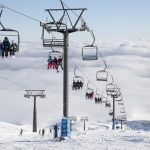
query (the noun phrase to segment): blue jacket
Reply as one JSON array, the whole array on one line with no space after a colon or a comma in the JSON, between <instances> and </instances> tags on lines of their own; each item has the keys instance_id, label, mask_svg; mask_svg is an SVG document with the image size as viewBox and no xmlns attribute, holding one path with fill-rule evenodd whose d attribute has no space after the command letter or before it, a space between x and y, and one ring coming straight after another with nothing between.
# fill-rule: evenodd
<instances>
[{"instance_id":1,"label":"blue jacket","mask_svg":"<svg viewBox=\"0 0 150 150\"><path fill-rule=\"evenodd\" d=\"M54 62L52 58L49 58L47 61L50 63Z\"/></svg>"}]
</instances>

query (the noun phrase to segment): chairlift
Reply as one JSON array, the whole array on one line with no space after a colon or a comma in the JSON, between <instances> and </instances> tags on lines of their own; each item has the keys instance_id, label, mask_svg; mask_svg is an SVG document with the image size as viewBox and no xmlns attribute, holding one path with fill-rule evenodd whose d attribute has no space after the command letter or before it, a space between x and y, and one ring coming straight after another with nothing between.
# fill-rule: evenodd
<instances>
[{"instance_id":1,"label":"chairlift","mask_svg":"<svg viewBox=\"0 0 150 150\"><path fill-rule=\"evenodd\" d=\"M87 45L82 47L82 59L85 60L97 60L98 58L98 47L94 45L95 41L95 37L92 31L90 31L91 35L92 35L93 41L91 45Z\"/></svg>"},{"instance_id":2,"label":"chairlift","mask_svg":"<svg viewBox=\"0 0 150 150\"><path fill-rule=\"evenodd\" d=\"M114 97L116 101L117 98L118 100L121 95L120 88L117 87L117 85L116 85L116 89L115 90L111 95L112 99Z\"/></svg>"},{"instance_id":3,"label":"chairlift","mask_svg":"<svg viewBox=\"0 0 150 150\"><path fill-rule=\"evenodd\" d=\"M126 115L122 115L121 118L123 121L127 121L127 119Z\"/></svg>"},{"instance_id":4,"label":"chairlift","mask_svg":"<svg viewBox=\"0 0 150 150\"><path fill-rule=\"evenodd\" d=\"M9 42L14 41L15 41L16 47L15 48L15 52L18 52L19 51L20 41L20 36L18 31L14 29L6 28L4 26L0 20L0 25L1 26L0 33L0 37L4 37L2 38L6 37L10 40L12 40ZM1 19L2 14L3 10L3 8L1 8L0 15L0 19Z\"/></svg>"},{"instance_id":5,"label":"chairlift","mask_svg":"<svg viewBox=\"0 0 150 150\"><path fill-rule=\"evenodd\" d=\"M104 95L102 91L102 98L101 96L102 100L102 104L103 102L105 104L107 101L107 97L105 96Z\"/></svg>"},{"instance_id":6,"label":"chairlift","mask_svg":"<svg viewBox=\"0 0 150 150\"><path fill-rule=\"evenodd\" d=\"M118 94L115 98L115 101L120 102L123 100L123 97L121 93L119 96Z\"/></svg>"},{"instance_id":7,"label":"chairlift","mask_svg":"<svg viewBox=\"0 0 150 150\"><path fill-rule=\"evenodd\" d=\"M120 111L120 113L125 113L125 109L123 108L121 108Z\"/></svg>"},{"instance_id":8,"label":"chairlift","mask_svg":"<svg viewBox=\"0 0 150 150\"><path fill-rule=\"evenodd\" d=\"M84 85L84 81L83 77L79 76L76 75L76 69L75 67L74 74L72 88L72 90L78 90L82 89L83 85Z\"/></svg>"},{"instance_id":9,"label":"chairlift","mask_svg":"<svg viewBox=\"0 0 150 150\"><path fill-rule=\"evenodd\" d=\"M105 106L106 107L111 107L111 102L110 101L106 101Z\"/></svg>"},{"instance_id":10,"label":"chairlift","mask_svg":"<svg viewBox=\"0 0 150 150\"><path fill-rule=\"evenodd\" d=\"M49 57L53 58L51 59L57 58L58 60L59 57L63 58L63 53L59 51L51 50L53 51L49 52Z\"/></svg>"},{"instance_id":11,"label":"chairlift","mask_svg":"<svg viewBox=\"0 0 150 150\"><path fill-rule=\"evenodd\" d=\"M107 95L114 96L115 96L115 99L118 95L117 96L118 89L116 85L117 84L110 83L106 85L106 91Z\"/></svg>"},{"instance_id":12,"label":"chairlift","mask_svg":"<svg viewBox=\"0 0 150 150\"><path fill-rule=\"evenodd\" d=\"M43 47L63 47L64 45L64 40L59 38L55 38L53 34L52 38L46 38L45 32L48 32L49 34L53 32L58 32L62 33L60 32L68 29L67 28L65 24L58 22L52 22L48 23L44 23L46 24L40 23L40 26L44 27L42 29L42 34L41 38L43 43Z\"/></svg>"},{"instance_id":13,"label":"chairlift","mask_svg":"<svg viewBox=\"0 0 150 150\"><path fill-rule=\"evenodd\" d=\"M111 95L112 93L116 91L116 86L113 82L114 82L113 76L111 74L112 82L110 83L106 84L106 89L107 95Z\"/></svg>"},{"instance_id":14,"label":"chairlift","mask_svg":"<svg viewBox=\"0 0 150 150\"><path fill-rule=\"evenodd\" d=\"M104 60L105 68L102 70L97 71L96 76L96 80L99 81L107 81L108 79L108 72L106 70L107 66L105 61Z\"/></svg>"},{"instance_id":15,"label":"chairlift","mask_svg":"<svg viewBox=\"0 0 150 150\"><path fill-rule=\"evenodd\" d=\"M94 95L94 89L90 88L89 89L88 83L89 85L89 81L87 84L87 88L85 94L86 99L93 99Z\"/></svg>"},{"instance_id":16,"label":"chairlift","mask_svg":"<svg viewBox=\"0 0 150 150\"><path fill-rule=\"evenodd\" d=\"M97 53L98 49L97 46L91 45L87 45L83 47L82 50L82 59L85 60L97 60L98 58L98 51Z\"/></svg>"},{"instance_id":17,"label":"chairlift","mask_svg":"<svg viewBox=\"0 0 150 150\"><path fill-rule=\"evenodd\" d=\"M113 116L113 111L111 109L109 112L109 116Z\"/></svg>"},{"instance_id":18,"label":"chairlift","mask_svg":"<svg viewBox=\"0 0 150 150\"><path fill-rule=\"evenodd\" d=\"M56 69L57 67L57 61L60 59L62 59L63 62L63 53L59 51L55 51L51 46L52 50L53 51L49 52L49 57L47 61L48 61L48 67L46 68L51 69Z\"/></svg>"},{"instance_id":19,"label":"chairlift","mask_svg":"<svg viewBox=\"0 0 150 150\"><path fill-rule=\"evenodd\" d=\"M121 102L118 102L118 105L124 105L123 101L119 101Z\"/></svg>"},{"instance_id":20,"label":"chairlift","mask_svg":"<svg viewBox=\"0 0 150 150\"><path fill-rule=\"evenodd\" d=\"M95 98L95 104L101 103L102 105L102 94L101 96L98 92L98 89L96 89L96 94L94 100Z\"/></svg>"}]
</instances>

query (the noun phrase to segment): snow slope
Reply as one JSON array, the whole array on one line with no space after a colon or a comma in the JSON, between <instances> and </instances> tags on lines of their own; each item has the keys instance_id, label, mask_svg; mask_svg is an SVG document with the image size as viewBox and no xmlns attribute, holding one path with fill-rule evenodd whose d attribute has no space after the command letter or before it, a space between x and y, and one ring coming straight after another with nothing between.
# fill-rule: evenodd
<instances>
[{"instance_id":1,"label":"snow slope","mask_svg":"<svg viewBox=\"0 0 150 150\"><path fill-rule=\"evenodd\" d=\"M126 129L125 125L123 130L119 130L113 131L109 128L111 125L110 123L92 122L88 122L86 125L86 131L83 131L83 123L79 122L77 122L75 126L74 124L74 129L70 138L68 138L64 141L59 142L53 139L53 133L49 133L49 128L44 128L46 129L46 133L43 137L37 133L32 133L31 131L31 127L26 125L27 126L18 126L6 123L1 122L0 125L0 150L36 150L47 150L51 149L58 150L108 150L141 150L139 149L149 150L150 148L150 132L146 132L143 130L139 131ZM19 129L20 129L23 128L24 130L23 135L19 137Z\"/></svg>"}]
</instances>

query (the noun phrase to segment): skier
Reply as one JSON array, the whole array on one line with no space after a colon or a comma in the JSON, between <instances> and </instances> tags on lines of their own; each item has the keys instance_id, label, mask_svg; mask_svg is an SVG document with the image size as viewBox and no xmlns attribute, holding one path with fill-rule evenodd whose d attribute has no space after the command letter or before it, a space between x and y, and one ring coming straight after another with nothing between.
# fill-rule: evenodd
<instances>
[{"instance_id":1,"label":"skier","mask_svg":"<svg viewBox=\"0 0 150 150\"><path fill-rule=\"evenodd\" d=\"M7 58L8 57L8 53L10 50L10 43L8 38L6 36L3 41L3 43L4 49L2 53L2 57L6 56L5 57Z\"/></svg>"},{"instance_id":2,"label":"skier","mask_svg":"<svg viewBox=\"0 0 150 150\"><path fill-rule=\"evenodd\" d=\"M48 69L51 68L53 68L54 61L50 55L47 61L48 61Z\"/></svg>"},{"instance_id":3,"label":"skier","mask_svg":"<svg viewBox=\"0 0 150 150\"><path fill-rule=\"evenodd\" d=\"M13 39L12 42L10 46L10 56L14 56L13 57L15 56L15 52L17 49L17 45L15 41Z\"/></svg>"},{"instance_id":4,"label":"skier","mask_svg":"<svg viewBox=\"0 0 150 150\"><path fill-rule=\"evenodd\" d=\"M23 132L23 128L22 130L21 128L20 133L19 135L22 136Z\"/></svg>"},{"instance_id":5,"label":"skier","mask_svg":"<svg viewBox=\"0 0 150 150\"><path fill-rule=\"evenodd\" d=\"M62 60L63 62L63 60L61 56L60 56L57 61L57 67L56 65L57 69L56 67L57 73L59 72L58 69L59 65L63 71Z\"/></svg>"},{"instance_id":6,"label":"skier","mask_svg":"<svg viewBox=\"0 0 150 150\"><path fill-rule=\"evenodd\" d=\"M39 135L41 135L41 129L39 129Z\"/></svg>"},{"instance_id":7,"label":"skier","mask_svg":"<svg viewBox=\"0 0 150 150\"><path fill-rule=\"evenodd\" d=\"M42 129L42 135L43 137L45 133L45 129Z\"/></svg>"},{"instance_id":8,"label":"skier","mask_svg":"<svg viewBox=\"0 0 150 150\"><path fill-rule=\"evenodd\" d=\"M2 53L4 49L3 44L0 40L0 56L2 56Z\"/></svg>"}]
</instances>

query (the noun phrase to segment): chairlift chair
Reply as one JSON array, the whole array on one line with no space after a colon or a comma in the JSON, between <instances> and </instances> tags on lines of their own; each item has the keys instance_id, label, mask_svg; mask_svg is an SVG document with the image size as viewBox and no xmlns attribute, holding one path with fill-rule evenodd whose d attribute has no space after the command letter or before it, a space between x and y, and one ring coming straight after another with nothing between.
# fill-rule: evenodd
<instances>
[{"instance_id":1,"label":"chairlift chair","mask_svg":"<svg viewBox=\"0 0 150 150\"><path fill-rule=\"evenodd\" d=\"M106 101L105 106L106 107L111 107L111 102L110 101Z\"/></svg>"},{"instance_id":2,"label":"chairlift chair","mask_svg":"<svg viewBox=\"0 0 150 150\"><path fill-rule=\"evenodd\" d=\"M99 81L107 81L108 76L108 72L107 72L104 70L99 70L101 71L97 71L96 76L96 80Z\"/></svg>"},{"instance_id":3,"label":"chairlift chair","mask_svg":"<svg viewBox=\"0 0 150 150\"><path fill-rule=\"evenodd\" d=\"M63 47L64 45L64 40L59 38L55 38L54 36L51 38L46 38L45 32L48 32L49 34L53 32L59 32L60 30L60 34L62 30L63 31L65 27L65 31L66 29L66 25L62 23L56 22L51 22L49 23L40 23L40 26L42 26L42 34L41 38L43 43L43 47Z\"/></svg>"},{"instance_id":4,"label":"chairlift chair","mask_svg":"<svg viewBox=\"0 0 150 150\"><path fill-rule=\"evenodd\" d=\"M121 102L123 98L122 94L119 95L118 94L115 98L115 101L120 102Z\"/></svg>"},{"instance_id":5,"label":"chairlift chair","mask_svg":"<svg viewBox=\"0 0 150 150\"><path fill-rule=\"evenodd\" d=\"M83 47L82 50L82 59L85 60L97 60L98 58L98 50L97 46L91 45L87 45Z\"/></svg>"},{"instance_id":6,"label":"chairlift chair","mask_svg":"<svg viewBox=\"0 0 150 150\"><path fill-rule=\"evenodd\" d=\"M107 97L103 95L103 91L102 93L102 98L101 96L102 100L102 103L106 103L107 101Z\"/></svg>"},{"instance_id":7,"label":"chairlift chair","mask_svg":"<svg viewBox=\"0 0 150 150\"><path fill-rule=\"evenodd\" d=\"M127 119L126 115L120 115L122 116L118 116L117 119L119 121L127 121Z\"/></svg>"},{"instance_id":8,"label":"chairlift chair","mask_svg":"<svg viewBox=\"0 0 150 150\"><path fill-rule=\"evenodd\" d=\"M120 111L120 113L125 113L125 109L123 108L121 108Z\"/></svg>"},{"instance_id":9,"label":"chairlift chair","mask_svg":"<svg viewBox=\"0 0 150 150\"><path fill-rule=\"evenodd\" d=\"M123 121L127 121L127 119L126 115L122 115L121 118Z\"/></svg>"},{"instance_id":10,"label":"chairlift chair","mask_svg":"<svg viewBox=\"0 0 150 150\"><path fill-rule=\"evenodd\" d=\"M85 60L90 60L88 61L93 60L97 60L98 58L98 47L94 45L95 41L95 36L92 30L89 30L88 26L86 29L91 35L93 39L93 42L90 44L82 47L82 59Z\"/></svg>"},{"instance_id":11,"label":"chairlift chair","mask_svg":"<svg viewBox=\"0 0 150 150\"><path fill-rule=\"evenodd\" d=\"M106 91L107 95L110 95L110 97L113 93L113 95L116 94L117 94L118 87L117 89L117 87L115 83L114 85L114 80L112 75L111 74L112 82L107 84L106 85Z\"/></svg>"},{"instance_id":12,"label":"chairlift chair","mask_svg":"<svg viewBox=\"0 0 150 150\"><path fill-rule=\"evenodd\" d=\"M106 91L107 95L111 95L114 94L112 95L117 94L117 89L115 84L111 83L110 84L106 84Z\"/></svg>"},{"instance_id":13,"label":"chairlift chair","mask_svg":"<svg viewBox=\"0 0 150 150\"><path fill-rule=\"evenodd\" d=\"M0 37L4 37L2 38L6 37L10 40L10 44L13 39L16 43L15 53L16 52L20 51L19 50L20 42L20 36L18 31L16 30L10 29L6 28L8 29L4 28L6 29L1 29L0 32Z\"/></svg>"},{"instance_id":14,"label":"chairlift chair","mask_svg":"<svg viewBox=\"0 0 150 150\"><path fill-rule=\"evenodd\" d=\"M105 66L106 67L102 70L97 71L96 76L96 80L99 81L107 81L108 79L108 72L106 70L107 66L105 61L104 60Z\"/></svg>"},{"instance_id":15,"label":"chairlift chair","mask_svg":"<svg viewBox=\"0 0 150 150\"><path fill-rule=\"evenodd\" d=\"M79 76L76 75L76 69L75 67L74 74L75 76L73 78L72 90L78 90L82 89L83 85L84 85L84 81L83 77Z\"/></svg>"},{"instance_id":16,"label":"chairlift chair","mask_svg":"<svg viewBox=\"0 0 150 150\"><path fill-rule=\"evenodd\" d=\"M95 98L95 104L101 103L102 105L102 95L101 95L97 92L98 90L97 88Z\"/></svg>"},{"instance_id":17,"label":"chairlift chair","mask_svg":"<svg viewBox=\"0 0 150 150\"><path fill-rule=\"evenodd\" d=\"M48 69L56 69L57 67L57 62L56 64L55 59L59 60L57 59L62 58L63 58L63 53L59 51L55 51L51 46L52 50L53 51L49 52L49 59L52 59L52 62L48 62ZM63 60L64 59L62 59L62 60Z\"/></svg>"},{"instance_id":18,"label":"chairlift chair","mask_svg":"<svg viewBox=\"0 0 150 150\"><path fill-rule=\"evenodd\" d=\"M123 101L119 101L121 102L118 102L118 105L124 105Z\"/></svg>"},{"instance_id":19,"label":"chairlift chair","mask_svg":"<svg viewBox=\"0 0 150 150\"><path fill-rule=\"evenodd\" d=\"M0 27L1 25L0 33L0 37L4 37L2 38L7 37L10 41L10 43L13 39L16 43L15 53L16 52L20 51L19 50L20 42L20 36L18 31L14 29L6 28L4 26L1 21L0 19ZM0 18L1 20L2 12L3 12L3 8L1 8L0 14Z\"/></svg>"},{"instance_id":20,"label":"chairlift chair","mask_svg":"<svg viewBox=\"0 0 150 150\"><path fill-rule=\"evenodd\" d=\"M89 81L87 84L87 88L85 93L86 99L93 99L94 95L94 89L88 87Z\"/></svg>"},{"instance_id":21,"label":"chairlift chair","mask_svg":"<svg viewBox=\"0 0 150 150\"><path fill-rule=\"evenodd\" d=\"M49 51L49 58L50 56L53 60L54 58L54 57L58 59L59 57L63 58L63 53L59 51L54 51L53 49L50 53Z\"/></svg>"}]
</instances>

